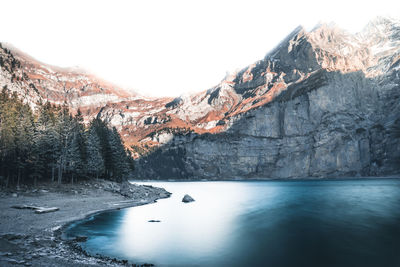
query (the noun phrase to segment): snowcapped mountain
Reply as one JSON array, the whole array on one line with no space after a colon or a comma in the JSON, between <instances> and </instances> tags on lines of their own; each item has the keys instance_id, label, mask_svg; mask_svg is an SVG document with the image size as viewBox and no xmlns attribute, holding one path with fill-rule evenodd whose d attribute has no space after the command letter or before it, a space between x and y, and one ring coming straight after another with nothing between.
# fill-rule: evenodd
<instances>
[{"instance_id":1,"label":"snowcapped mountain","mask_svg":"<svg viewBox=\"0 0 400 267\"><path fill-rule=\"evenodd\" d=\"M399 171L390 161L400 153L392 150L400 145L389 140L389 128L400 117L399 90L400 54L400 22L394 19L378 18L369 23L361 33L351 34L331 24L320 24L309 32L299 26L262 59L237 72L226 77L215 87L199 93L175 98L149 98L124 91L118 87L83 72L61 69L43 64L14 49L0 48L0 84L17 93L33 106L39 100L61 104L65 102L74 110L81 109L86 120L99 116L118 128L127 146L132 148L139 161L138 175L150 177L162 177L169 172L170 177L234 176L302 177L326 175L345 175L354 174L371 175ZM169 163L169 171L154 168L161 159ZM292 164L294 168L284 170L285 164ZM347 155L348 149L355 153Z\"/></svg>"}]
</instances>

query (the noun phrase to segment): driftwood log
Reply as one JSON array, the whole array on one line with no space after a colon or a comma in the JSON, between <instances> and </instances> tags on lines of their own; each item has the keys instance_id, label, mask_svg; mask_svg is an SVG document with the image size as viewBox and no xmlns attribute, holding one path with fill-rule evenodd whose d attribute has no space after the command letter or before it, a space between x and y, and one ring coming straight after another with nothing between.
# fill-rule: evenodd
<instances>
[{"instance_id":1,"label":"driftwood log","mask_svg":"<svg viewBox=\"0 0 400 267\"><path fill-rule=\"evenodd\" d=\"M15 205L11 206L11 208L20 209L30 209L34 210L40 208L40 207L33 206L27 205Z\"/></svg>"},{"instance_id":2,"label":"driftwood log","mask_svg":"<svg viewBox=\"0 0 400 267\"><path fill-rule=\"evenodd\" d=\"M19 209L30 209L35 210L35 213L40 214L45 213L58 211L60 209L57 207L52 207L48 208L44 207L40 207L27 205L14 205L10 207L12 208Z\"/></svg>"},{"instance_id":3,"label":"driftwood log","mask_svg":"<svg viewBox=\"0 0 400 267\"><path fill-rule=\"evenodd\" d=\"M57 211L60 209L57 207L51 207L49 208L40 208L35 210L35 213L39 214L53 212Z\"/></svg>"}]
</instances>

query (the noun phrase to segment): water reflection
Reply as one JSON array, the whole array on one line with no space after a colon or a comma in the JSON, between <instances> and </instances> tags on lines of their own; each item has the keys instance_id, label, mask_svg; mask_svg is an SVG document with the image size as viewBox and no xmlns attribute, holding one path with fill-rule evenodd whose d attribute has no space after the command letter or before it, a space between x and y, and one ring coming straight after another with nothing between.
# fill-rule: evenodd
<instances>
[{"instance_id":1,"label":"water reflection","mask_svg":"<svg viewBox=\"0 0 400 267\"><path fill-rule=\"evenodd\" d=\"M232 241L231 236L234 231L234 221L242 209L250 192L246 186L240 186L236 183L213 183L201 182L200 188L196 186L200 183L176 183L170 190L171 184L156 184L165 187L173 192L171 199L159 201L156 205L145 206L128 210L125 216L124 221L120 228L118 244L122 244L123 255L131 255L144 260L153 257L155 250L161 262L166 261L171 257L181 258L183 256L196 258L197 255L207 256L223 250ZM188 204L181 202L182 196L187 193L194 197L196 201ZM152 219L160 220L162 223L147 223Z\"/></svg>"},{"instance_id":2,"label":"water reflection","mask_svg":"<svg viewBox=\"0 0 400 267\"><path fill-rule=\"evenodd\" d=\"M169 199L161 200L157 203L98 215L92 220L78 224L69 230L70 235L85 235L91 238L82 246L92 253L98 253L129 259L136 263L150 262L162 266L358 266L400 266L400 180L354 180L353 181L261 182L172 182L146 183L165 188L174 194ZM186 204L181 202L184 193L190 195L197 201ZM160 223L149 223L148 220L160 220Z\"/></svg>"}]
</instances>

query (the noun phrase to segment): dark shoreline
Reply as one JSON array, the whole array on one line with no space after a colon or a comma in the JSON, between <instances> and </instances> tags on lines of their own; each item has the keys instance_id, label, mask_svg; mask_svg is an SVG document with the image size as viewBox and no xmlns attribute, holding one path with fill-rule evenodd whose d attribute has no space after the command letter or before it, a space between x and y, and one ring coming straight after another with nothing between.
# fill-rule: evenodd
<instances>
[{"instance_id":1,"label":"dark shoreline","mask_svg":"<svg viewBox=\"0 0 400 267\"><path fill-rule=\"evenodd\" d=\"M154 264L146 263L138 265L134 263L130 263L127 259L117 258L116 257L112 258L107 256L98 254L94 255L89 253L80 246L78 241L77 242L72 239L68 239L65 235L65 231L74 224L82 223L88 220L97 215L108 212L130 208L151 204L157 203L158 199L165 199L170 197L170 195L167 196L148 200L147 202L136 203L122 207L113 208L102 210L94 211L85 215L81 218L72 220L64 224L58 229L54 233L58 240L66 242L70 249L82 254L82 256L96 258L114 263L131 266L154 266Z\"/></svg>"},{"instance_id":2,"label":"dark shoreline","mask_svg":"<svg viewBox=\"0 0 400 267\"><path fill-rule=\"evenodd\" d=\"M102 260L108 261L111 263L121 264L125 266L154 266L154 264L146 263L138 265L134 263L130 263L127 259L117 258L116 257L112 258L104 255L96 254L94 255L89 253L80 246L80 243L72 239L68 239L65 235L65 231L74 224L81 223L91 219L93 217L102 213L136 207L151 204L157 203L157 200L162 199L169 198L169 196L166 197L158 198L150 201L141 203L137 203L123 207L114 208L96 211L86 214L83 218L71 220L63 225L58 229L54 231L56 238L60 241L64 241L68 245L70 249L80 254L84 257L89 257L96 258Z\"/></svg>"},{"instance_id":3,"label":"dark shoreline","mask_svg":"<svg viewBox=\"0 0 400 267\"><path fill-rule=\"evenodd\" d=\"M77 241L64 238L63 233L72 224L104 212L154 203L159 199L168 198L170 193L161 188L146 186L119 184L96 180L73 185L66 184L59 187L51 184L43 184L36 188L25 188L21 190L5 189L0 191L0 207L3 211L0 220L0 266L15 266L15 264L29 266L138 266L125 260L106 257L101 255L90 255L81 249ZM10 208L16 204L21 205L56 206L61 209L55 212L43 214L36 214L31 210L22 210ZM129 188L128 193L121 188Z\"/></svg>"},{"instance_id":4,"label":"dark shoreline","mask_svg":"<svg viewBox=\"0 0 400 267\"><path fill-rule=\"evenodd\" d=\"M195 178L191 179L153 179L133 180L129 180L129 182L138 184L141 182L149 183L166 182L222 182L249 181L247 182L256 181L271 181L296 182L319 181L335 181L358 180L368 180L391 179L400 179L400 173L395 175L385 176L374 176L356 177L352 176L340 177L320 178L316 177L304 178L240 178L218 179Z\"/></svg>"}]
</instances>

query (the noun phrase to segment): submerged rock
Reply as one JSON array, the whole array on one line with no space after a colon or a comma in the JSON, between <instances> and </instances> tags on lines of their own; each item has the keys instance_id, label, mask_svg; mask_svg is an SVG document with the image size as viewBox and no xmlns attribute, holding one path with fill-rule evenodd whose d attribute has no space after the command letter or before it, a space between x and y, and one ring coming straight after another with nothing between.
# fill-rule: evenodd
<instances>
[{"instance_id":1,"label":"submerged rock","mask_svg":"<svg viewBox=\"0 0 400 267\"><path fill-rule=\"evenodd\" d=\"M87 236L76 236L74 239L75 242L86 242L88 238Z\"/></svg>"},{"instance_id":2,"label":"submerged rock","mask_svg":"<svg viewBox=\"0 0 400 267\"><path fill-rule=\"evenodd\" d=\"M186 193L182 200L182 202L187 203L195 201L192 197L187 194Z\"/></svg>"}]
</instances>

